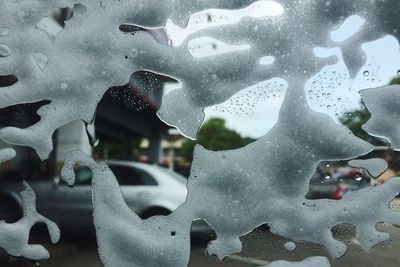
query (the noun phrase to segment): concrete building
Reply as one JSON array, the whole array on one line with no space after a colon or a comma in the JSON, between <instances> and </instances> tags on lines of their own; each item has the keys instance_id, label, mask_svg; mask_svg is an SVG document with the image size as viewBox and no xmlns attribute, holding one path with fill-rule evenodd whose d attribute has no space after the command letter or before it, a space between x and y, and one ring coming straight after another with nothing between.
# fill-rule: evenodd
<instances>
[{"instance_id":1,"label":"concrete building","mask_svg":"<svg viewBox=\"0 0 400 267\"><path fill-rule=\"evenodd\" d=\"M41 173L45 172L47 177L57 173L62 165L65 154L73 150L81 150L90 154L94 148L90 145L90 137L99 139L102 144L113 143L121 144L123 150L120 160L130 159L130 152L125 144L131 139L142 137L150 140L148 152L149 161L158 163L161 155L161 138L167 131L169 127L160 121L156 114L161 102L163 91L163 83L169 79L152 73L139 72L132 75L130 82L124 86L110 88L105 94L97 106L94 125L86 125L81 121L74 121L58 129L53 136L54 150L47 161L41 163L34 151L30 148L16 147L18 156L8 163L6 168L20 169L25 166L28 173L32 173L33 168ZM48 101L42 101L37 103L17 105L0 110L0 126L13 126L24 128L37 122L41 118L35 113L38 108L48 103ZM0 87L10 84L11 77L6 79L0 80ZM151 84L151 90L147 88L147 84Z\"/></svg>"}]
</instances>

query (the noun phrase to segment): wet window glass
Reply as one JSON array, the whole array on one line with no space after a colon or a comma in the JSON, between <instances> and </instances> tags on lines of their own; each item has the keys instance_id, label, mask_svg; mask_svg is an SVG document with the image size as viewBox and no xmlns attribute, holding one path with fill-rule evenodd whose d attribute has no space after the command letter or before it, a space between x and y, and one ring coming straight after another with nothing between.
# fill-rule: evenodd
<instances>
[{"instance_id":1,"label":"wet window glass","mask_svg":"<svg viewBox=\"0 0 400 267\"><path fill-rule=\"evenodd\" d=\"M90 185L91 183L92 174L90 168L89 168L85 166L78 168L78 170L75 170L76 184L79 185Z\"/></svg>"},{"instance_id":2,"label":"wet window glass","mask_svg":"<svg viewBox=\"0 0 400 267\"><path fill-rule=\"evenodd\" d=\"M132 166L127 166L109 165L111 170L115 176L118 181L120 185L132 185L136 186L153 185L157 185L156 181L147 173Z\"/></svg>"},{"instance_id":3,"label":"wet window glass","mask_svg":"<svg viewBox=\"0 0 400 267\"><path fill-rule=\"evenodd\" d=\"M321 0L317 1L303 0L102 0L3 0L0 6L0 266L234 266L363 266L400 266L400 197L400 131L399 125L400 85L399 2L394 0Z\"/></svg>"}]
</instances>

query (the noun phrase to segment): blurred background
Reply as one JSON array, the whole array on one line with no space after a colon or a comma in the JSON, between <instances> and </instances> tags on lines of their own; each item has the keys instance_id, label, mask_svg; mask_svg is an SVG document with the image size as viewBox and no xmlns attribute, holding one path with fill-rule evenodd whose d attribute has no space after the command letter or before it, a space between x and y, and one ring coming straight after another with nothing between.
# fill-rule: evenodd
<instances>
[{"instance_id":1,"label":"blurred background","mask_svg":"<svg viewBox=\"0 0 400 267\"><path fill-rule=\"evenodd\" d=\"M142 219L157 215L167 215L184 202L187 194L186 184L193 158L193 148L197 144L214 151L240 148L254 141L268 131L277 120L277 114L263 119L263 125L256 119L251 127L247 127L252 115L245 114L236 123L232 121L232 115L219 108L219 112L206 110L206 119L200 130L196 142L184 137L175 129L162 122L156 115L163 95L177 87L177 80L143 71L136 73L129 83L123 86L110 88L100 101L93 121L88 124L81 121L74 121L57 130L53 136L54 149L47 160L42 162L32 148L16 146L17 157L0 165L0 218L10 223L19 220L22 216L21 200L19 194L23 188L22 181L27 181L37 194L37 210L59 225L62 233L61 242L56 245L50 244L47 230L38 224L32 229L30 243L41 242L50 250L51 259L38 262L10 256L0 249L0 266L101 266L98 255L93 225L91 195L91 173L86 167L76 166L76 185L71 189L59 179L65 154L73 150L82 150L97 160L106 161L118 180L126 202ZM285 249L288 239L270 233L266 225L259 227L242 238L244 247L242 253L230 256L222 261L206 255L205 245L216 236L204 221L198 221L192 225L192 249L190 266L262 266L279 259L300 260L313 255L323 255L329 258L333 266L400 266L400 258L398 254L400 247L399 231L390 225L378 224L379 229L391 233L391 240L380 244L369 254L363 252L355 238L354 226L340 225L333 230L334 237L349 244L349 252L343 257L334 261L321 246L306 242L296 244L296 250ZM388 169L375 178L364 169L350 167L347 161L321 162L311 178L307 198L340 200L347 192L383 183L394 176L400 175L399 152L389 149L387 140L369 135L360 127L371 117L367 109L354 109L340 115L338 121L348 128L357 136L381 148L361 158L382 158L388 163ZM36 123L41 119L35 112L49 101L42 101L31 104L20 104L0 109L0 127L13 126L24 129ZM0 87L6 87L18 81L14 75L2 75L0 79ZM284 97L275 96L266 104L260 101L259 106L276 105L268 109L277 110ZM400 207L397 197L392 203L394 210ZM400 77L392 79L391 84L400 84Z\"/></svg>"},{"instance_id":2,"label":"blurred background","mask_svg":"<svg viewBox=\"0 0 400 267\"><path fill-rule=\"evenodd\" d=\"M76 166L77 183L72 189L59 180L59 176L65 154L72 150L83 150L97 160L105 160L120 183L127 204L143 218L159 215L167 215L184 202L187 193L186 180L190 173L194 145L199 144L214 151L240 148L256 140L259 136L247 136L234 127L228 127L224 116L208 116L201 128L196 141L185 138L174 128L168 126L158 119L156 112L159 108L162 91L143 93L130 83L122 87L110 89L104 96L98 106L95 118L90 125L77 120L64 126L52 136L55 147L48 160L41 162L34 151L27 147L15 147L18 157L0 166L0 218L13 223L22 217L21 201L18 194L23 189L21 181L27 180L36 192L38 211L57 223L62 230L62 238L59 244L53 246L49 241L47 230L39 224L32 229L30 242L44 242L52 255L50 260L37 262L9 256L3 250L0 254L0 266L101 266L98 256L92 219L91 188L91 173L87 168ZM307 198L318 199L324 198L339 200L348 192L381 183L400 173L398 152L387 149L387 141L367 134L361 127L371 116L366 109L348 111L340 117L340 122L347 127L357 136L381 148L363 157L368 158L378 157L388 161L388 169L377 177L372 177L365 169L349 167L347 161L321 162L310 181L310 188ZM294 252L285 249L284 244L290 240L271 234L265 224L242 238L245 248L239 255L233 255L222 261L206 255L204 246L216 236L205 222L199 221L192 225L192 252L190 266L261 266L278 259L301 260L307 256L318 255L329 256L322 247L307 242L299 244ZM368 262L369 266L398 266L400 259L395 251L399 247L398 234L392 226L381 224L381 228L392 233L394 238L381 244L370 254L363 253L354 238L355 232L351 225L341 225L333 230L336 238L345 240L350 246L350 252L340 259L333 262L333 266L363 266ZM0 110L0 125L5 126L29 127L40 119L35 111L47 101L32 104L21 104ZM2 76L1 81L3 86L14 81L12 76ZM399 206L396 198L392 204L395 209ZM391 83L400 83L400 78L394 78Z\"/></svg>"}]
</instances>

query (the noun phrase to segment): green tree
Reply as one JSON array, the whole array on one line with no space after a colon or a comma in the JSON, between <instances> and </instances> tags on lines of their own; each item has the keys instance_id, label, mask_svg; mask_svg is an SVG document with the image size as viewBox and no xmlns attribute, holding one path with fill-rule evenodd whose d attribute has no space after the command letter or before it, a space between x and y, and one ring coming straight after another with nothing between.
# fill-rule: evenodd
<instances>
[{"instance_id":1,"label":"green tree","mask_svg":"<svg viewBox=\"0 0 400 267\"><path fill-rule=\"evenodd\" d=\"M225 124L225 120L220 118L212 118L204 124L200 130L196 140L194 141L188 139L184 141L180 150L179 154L187 160L192 162L193 156L193 151L195 144L199 144L208 149L213 151L234 149L242 147L256 140L249 137L243 137L235 131L226 127Z\"/></svg>"},{"instance_id":2,"label":"green tree","mask_svg":"<svg viewBox=\"0 0 400 267\"><path fill-rule=\"evenodd\" d=\"M399 84L400 84L400 77L396 77L392 79L390 83L390 85Z\"/></svg>"},{"instance_id":3,"label":"green tree","mask_svg":"<svg viewBox=\"0 0 400 267\"><path fill-rule=\"evenodd\" d=\"M386 143L383 139L373 136L372 136L362 129L362 125L363 125L369 120L371 116L370 112L367 109L363 108L365 109L354 110L350 112L346 112L340 119L341 123L348 128L349 128L352 133L356 136L374 145L378 146L382 146L386 144Z\"/></svg>"},{"instance_id":4,"label":"green tree","mask_svg":"<svg viewBox=\"0 0 400 267\"><path fill-rule=\"evenodd\" d=\"M341 123L348 128L358 137L365 140L368 140L370 136L367 132L362 129L362 125L364 124L370 119L371 115L366 109L361 109L363 110L354 110L350 112L346 112L340 119Z\"/></svg>"},{"instance_id":5,"label":"green tree","mask_svg":"<svg viewBox=\"0 0 400 267\"><path fill-rule=\"evenodd\" d=\"M364 109L355 110L350 112L345 113L340 119L341 123L352 131L354 135L373 144L378 146L380 145L384 145L387 143L383 139L369 135L367 132L362 129L362 125L366 123L370 119L371 115L365 107ZM396 84L400 84L400 77L396 77L391 80L389 84L392 85Z\"/></svg>"}]
</instances>

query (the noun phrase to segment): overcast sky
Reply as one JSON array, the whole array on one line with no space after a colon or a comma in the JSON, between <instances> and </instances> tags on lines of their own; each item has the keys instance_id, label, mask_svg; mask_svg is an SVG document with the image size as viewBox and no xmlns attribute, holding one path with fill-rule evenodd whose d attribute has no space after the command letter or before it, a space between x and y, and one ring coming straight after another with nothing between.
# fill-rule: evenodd
<instances>
[{"instance_id":1,"label":"overcast sky","mask_svg":"<svg viewBox=\"0 0 400 267\"><path fill-rule=\"evenodd\" d=\"M323 81L318 81L318 76L327 76L328 81L336 75L348 73L347 79L343 79L339 87L337 84L330 89L332 96L324 98L322 97L317 101L309 101L311 108L317 111L326 113L337 121L337 118L346 111L350 111L359 108L359 104L361 99L358 93L361 89L383 86L400 73L400 60L399 45L396 38L389 35L381 39L363 44L360 48L365 54L365 63L355 76L351 78L344 62L339 60L336 64L325 66L318 74L310 75L310 79L305 85L306 95L316 97L317 92L309 93L313 84L323 84ZM234 129L243 135L257 138L268 132L278 120L279 111L283 101L283 94L279 97L272 97L265 99L252 99L250 104L247 108L248 114L239 110L235 110L232 112L227 112L226 106L232 106L232 101L229 100L219 105L206 108L206 120L212 117L220 117L226 120L227 126ZM351 16L341 25L330 33L330 37L338 41L343 41L352 37L360 30L362 30L362 26L366 23L364 19L358 16ZM339 49L332 51L321 49L314 49L314 55L321 58L330 56L342 51ZM244 90L231 97L243 103L249 102ZM331 104L337 102L338 106L336 111L327 107ZM349 98L344 101L343 95ZM322 107L316 104L322 104ZM318 94L322 94L321 90Z\"/></svg>"}]
</instances>

